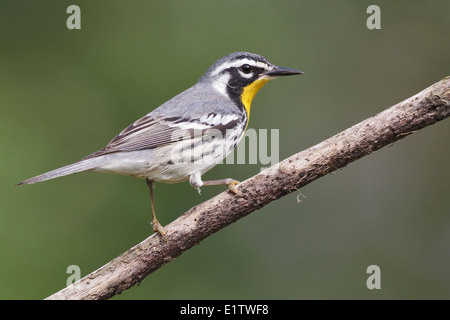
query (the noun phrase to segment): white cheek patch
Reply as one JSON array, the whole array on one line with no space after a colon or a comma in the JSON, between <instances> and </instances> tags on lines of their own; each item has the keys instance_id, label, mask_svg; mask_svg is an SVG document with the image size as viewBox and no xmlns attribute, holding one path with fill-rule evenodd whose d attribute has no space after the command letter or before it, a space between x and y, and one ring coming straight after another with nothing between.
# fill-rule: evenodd
<instances>
[{"instance_id":1,"label":"white cheek patch","mask_svg":"<svg viewBox=\"0 0 450 320\"><path fill-rule=\"evenodd\" d=\"M215 90L221 94L226 97L228 97L227 92L227 85L230 78L230 74L226 73L214 80L213 84L212 85Z\"/></svg>"}]
</instances>

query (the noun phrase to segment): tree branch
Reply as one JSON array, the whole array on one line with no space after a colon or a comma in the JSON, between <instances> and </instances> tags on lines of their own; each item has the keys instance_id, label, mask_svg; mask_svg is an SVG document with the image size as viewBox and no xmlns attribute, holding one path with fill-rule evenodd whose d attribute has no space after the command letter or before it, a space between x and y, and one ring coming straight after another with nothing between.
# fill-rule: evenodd
<instances>
[{"instance_id":1,"label":"tree branch","mask_svg":"<svg viewBox=\"0 0 450 320\"><path fill-rule=\"evenodd\" d=\"M360 123L310 148L296 154L265 170L241 183L238 187L240 195L224 192L194 207L165 227L167 233L165 241L157 234L153 234L142 242L100 268L71 285L48 297L47 299L107 299L139 283L148 275L212 234L271 202L304 186L321 177L381 148L407 136L450 115L450 77L446 77L423 91Z\"/></svg>"}]
</instances>

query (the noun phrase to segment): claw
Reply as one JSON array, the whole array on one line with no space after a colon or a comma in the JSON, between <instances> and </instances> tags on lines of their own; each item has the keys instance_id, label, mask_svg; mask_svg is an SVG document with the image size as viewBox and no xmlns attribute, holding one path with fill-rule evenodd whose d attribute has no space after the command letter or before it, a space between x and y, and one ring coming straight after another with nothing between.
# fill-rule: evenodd
<instances>
[{"instance_id":1,"label":"claw","mask_svg":"<svg viewBox=\"0 0 450 320\"><path fill-rule=\"evenodd\" d=\"M152 222L152 227L154 231L159 233L163 238L165 238L166 232L165 230L159 222L160 221L154 220Z\"/></svg>"},{"instance_id":2,"label":"claw","mask_svg":"<svg viewBox=\"0 0 450 320\"><path fill-rule=\"evenodd\" d=\"M232 180L226 183L229 191L235 194L240 194L239 190L236 187L240 182L236 180L230 179Z\"/></svg>"}]
</instances>

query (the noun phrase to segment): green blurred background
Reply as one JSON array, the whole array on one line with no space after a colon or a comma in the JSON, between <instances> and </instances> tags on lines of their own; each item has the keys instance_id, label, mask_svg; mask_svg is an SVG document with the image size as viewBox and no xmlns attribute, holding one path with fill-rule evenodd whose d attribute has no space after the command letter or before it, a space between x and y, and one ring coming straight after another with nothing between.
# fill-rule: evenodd
<instances>
[{"instance_id":1,"label":"green blurred background","mask_svg":"<svg viewBox=\"0 0 450 320\"><path fill-rule=\"evenodd\" d=\"M0 177L0 299L41 299L65 287L68 265L79 265L83 277L152 234L148 192L144 181L116 175L84 173L31 186L12 187L21 180L70 163L102 147L123 128L194 83L219 57L238 50L260 53L276 64L305 71L305 76L277 79L262 89L253 102L250 127L256 129L280 129L280 159L315 144L416 93L450 74L449 1L193 1L0 1ZM358 161L301 189L302 202L297 204L298 191L271 204L215 234L114 299L450 299L450 220L448 201L450 182L449 120L444 120ZM203 188L201 197L187 182L174 185L157 184L156 206L160 223L167 224L193 206L223 191L223 187ZM260 171L261 164L251 165L220 165L205 175L208 180L229 176L242 181ZM81 30L66 29L67 7L72 3L81 6ZM381 30L368 30L366 8L373 3L381 7ZM381 268L381 290L366 289L367 267L374 264Z\"/></svg>"}]
</instances>

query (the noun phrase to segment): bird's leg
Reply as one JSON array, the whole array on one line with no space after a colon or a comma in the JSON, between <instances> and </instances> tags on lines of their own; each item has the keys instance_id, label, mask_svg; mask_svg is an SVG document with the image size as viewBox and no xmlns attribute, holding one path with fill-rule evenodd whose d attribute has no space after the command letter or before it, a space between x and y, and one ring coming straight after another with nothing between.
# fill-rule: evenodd
<instances>
[{"instance_id":1,"label":"bird's leg","mask_svg":"<svg viewBox=\"0 0 450 320\"><path fill-rule=\"evenodd\" d=\"M150 198L151 202L152 218L152 227L154 231L159 233L160 235L164 237L166 233L166 232L159 222L156 218L156 216L154 206L153 189L154 185L154 181L147 179L146 178L146 182L149 189Z\"/></svg>"},{"instance_id":2,"label":"bird's leg","mask_svg":"<svg viewBox=\"0 0 450 320\"><path fill-rule=\"evenodd\" d=\"M239 192L236 187L239 183L239 181L230 178L215 180L202 181L201 178L201 174L198 172L192 175L191 174L189 181L192 186L197 189L200 194L200 188L201 186L222 185L227 185L229 191L235 194L239 194Z\"/></svg>"},{"instance_id":3,"label":"bird's leg","mask_svg":"<svg viewBox=\"0 0 450 320\"><path fill-rule=\"evenodd\" d=\"M239 192L236 187L239 183L240 182L231 178L227 178L225 179L213 180L203 181L203 186L220 185L227 185L229 191L235 194L238 194Z\"/></svg>"}]
</instances>

